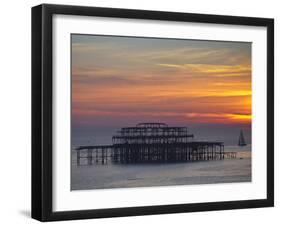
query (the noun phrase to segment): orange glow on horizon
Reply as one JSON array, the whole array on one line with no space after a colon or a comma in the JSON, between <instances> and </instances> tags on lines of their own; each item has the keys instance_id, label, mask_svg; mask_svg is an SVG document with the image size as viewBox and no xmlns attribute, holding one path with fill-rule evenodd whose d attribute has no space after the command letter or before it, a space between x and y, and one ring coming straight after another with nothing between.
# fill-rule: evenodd
<instances>
[{"instance_id":1,"label":"orange glow on horizon","mask_svg":"<svg viewBox=\"0 0 281 226\"><path fill-rule=\"evenodd\" d=\"M231 45L224 47L210 43L208 48L199 47L190 41L190 47L182 48L159 46L152 46L140 48L135 45L129 47L119 41L118 45L104 43L100 42L96 44L79 43L73 46L74 61L72 71L72 114L75 120L90 123L102 117L111 120L117 120L128 117L135 118L137 122L156 119L164 122L168 119L190 123L250 124L252 119L251 110L252 101L251 80L251 61L248 47L239 52L236 47ZM123 45L126 50L122 52L119 47Z\"/></svg>"}]
</instances>

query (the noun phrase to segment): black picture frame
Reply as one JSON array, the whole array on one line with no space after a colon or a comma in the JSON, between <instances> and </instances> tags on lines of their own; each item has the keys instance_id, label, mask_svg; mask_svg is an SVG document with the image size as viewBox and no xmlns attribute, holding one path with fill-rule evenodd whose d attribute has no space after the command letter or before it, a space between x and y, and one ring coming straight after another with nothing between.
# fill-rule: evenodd
<instances>
[{"instance_id":1,"label":"black picture frame","mask_svg":"<svg viewBox=\"0 0 281 226\"><path fill-rule=\"evenodd\" d=\"M274 19L260 18L197 14L170 12L150 11L126 9L55 5L43 4L32 8L32 218L42 221L71 220L75 219L98 218L130 216L202 211L221 210L266 207L274 206ZM53 121L52 114L53 107L52 80L52 19L55 14L105 17L118 18L139 19L188 22L236 25L259 26L267 28L267 140L267 199L232 201L203 203L187 204L173 204L167 205L104 209L86 210L78 210L58 212L53 212L52 207L53 198L52 191L52 125Z\"/></svg>"}]
</instances>

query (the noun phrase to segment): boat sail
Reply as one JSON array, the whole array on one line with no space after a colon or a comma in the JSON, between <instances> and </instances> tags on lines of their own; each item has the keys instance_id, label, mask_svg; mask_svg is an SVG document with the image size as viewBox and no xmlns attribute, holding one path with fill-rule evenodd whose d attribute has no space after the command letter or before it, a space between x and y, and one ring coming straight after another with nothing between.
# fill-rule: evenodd
<instances>
[{"instance_id":1,"label":"boat sail","mask_svg":"<svg viewBox=\"0 0 281 226\"><path fill-rule=\"evenodd\" d=\"M238 146L246 146L247 145L245 141L244 134L243 136L243 132L241 129L238 143Z\"/></svg>"}]
</instances>

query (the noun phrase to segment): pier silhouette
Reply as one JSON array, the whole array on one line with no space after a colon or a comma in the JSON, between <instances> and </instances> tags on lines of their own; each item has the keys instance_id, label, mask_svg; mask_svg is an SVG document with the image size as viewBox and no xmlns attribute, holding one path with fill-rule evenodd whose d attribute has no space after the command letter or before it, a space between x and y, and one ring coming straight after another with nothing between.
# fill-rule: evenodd
<instances>
[{"instance_id":1,"label":"pier silhouette","mask_svg":"<svg viewBox=\"0 0 281 226\"><path fill-rule=\"evenodd\" d=\"M187 127L171 127L164 123L140 123L133 127L125 127L120 129L112 138L112 145L81 146L76 148L77 154L77 165L80 165L82 159L86 159L86 164L105 164L109 162L123 164L148 163L161 163L184 162L195 161L218 160L222 160L226 158L236 158L236 152L224 152L224 143L217 141L198 141L194 140L194 135L189 133Z\"/></svg>"}]
</instances>

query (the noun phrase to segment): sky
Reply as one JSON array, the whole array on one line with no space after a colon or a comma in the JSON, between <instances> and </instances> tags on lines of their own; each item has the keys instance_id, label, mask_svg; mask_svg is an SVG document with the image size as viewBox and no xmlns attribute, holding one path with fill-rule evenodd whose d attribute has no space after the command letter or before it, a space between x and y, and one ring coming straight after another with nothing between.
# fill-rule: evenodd
<instances>
[{"instance_id":1,"label":"sky","mask_svg":"<svg viewBox=\"0 0 281 226\"><path fill-rule=\"evenodd\" d=\"M72 142L81 145L86 143L97 144L110 143L115 131L122 127L133 126L141 122L163 122L173 126L187 126L197 138L221 140L231 144L236 144L240 129L244 130L246 140L250 143L251 133L251 43L172 39L110 36L82 35L72 34L71 38L72 44Z\"/></svg>"}]
</instances>

